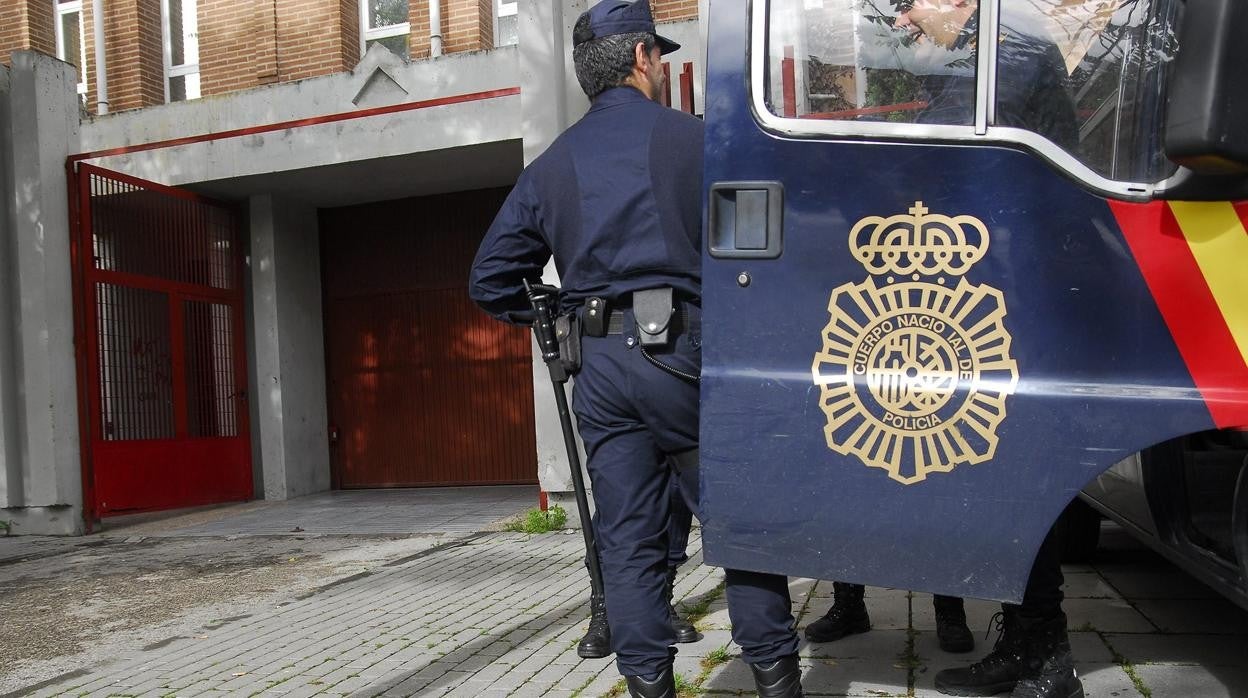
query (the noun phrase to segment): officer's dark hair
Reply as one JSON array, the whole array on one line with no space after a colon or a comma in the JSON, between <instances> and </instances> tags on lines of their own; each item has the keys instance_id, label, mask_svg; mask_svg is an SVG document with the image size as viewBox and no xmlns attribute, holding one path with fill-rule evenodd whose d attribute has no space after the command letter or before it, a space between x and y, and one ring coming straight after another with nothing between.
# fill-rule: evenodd
<instances>
[{"instance_id":1,"label":"officer's dark hair","mask_svg":"<svg viewBox=\"0 0 1248 698\"><path fill-rule=\"evenodd\" d=\"M586 41L575 46L573 50L574 67L578 81L586 95L591 99L606 90L623 84L631 73L635 62L634 47L641 42L647 54L657 45L656 37L650 33L643 32L610 35ZM588 13L584 13L578 20L574 28L574 36L591 34Z\"/></svg>"}]
</instances>

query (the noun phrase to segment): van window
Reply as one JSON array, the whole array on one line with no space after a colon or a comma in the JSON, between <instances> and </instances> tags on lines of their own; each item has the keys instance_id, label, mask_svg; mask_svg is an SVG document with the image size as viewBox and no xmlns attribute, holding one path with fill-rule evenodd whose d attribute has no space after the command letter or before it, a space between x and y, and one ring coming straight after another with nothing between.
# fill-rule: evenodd
<instances>
[{"instance_id":1,"label":"van window","mask_svg":"<svg viewBox=\"0 0 1248 698\"><path fill-rule=\"evenodd\" d=\"M1178 3L1173 0L1003 0L1001 13L1002 35L998 59L998 123L1002 123L1001 101L1016 91L1014 82L1025 76L1001 64L1011 40L1011 24L1032 34L1049 36L1059 55L1076 118L1075 144L1058 142L1097 173L1114 180L1146 182L1162 180L1175 169L1161 151L1162 116L1166 70L1177 48L1175 29Z\"/></svg>"},{"instance_id":2,"label":"van window","mask_svg":"<svg viewBox=\"0 0 1248 698\"><path fill-rule=\"evenodd\" d=\"M1123 182L1156 182L1174 171L1160 149L1166 67L1175 53L1175 26L1180 0L1000 0L996 38L995 97L988 126L1021 128L1037 133L1102 177ZM976 99L989 99L976 90L981 8L976 0L771 0L767 12L767 42L763 91L767 109L778 118L842 122L883 122L967 126L974 124ZM838 133L838 126L812 127L811 133ZM987 138L1010 141L1009 132L994 131ZM914 130L916 139L928 132ZM847 123L844 133L856 131Z\"/></svg>"},{"instance_id":3,"label":"van window","mask_svg":"<svg viewBox=\"0 0 1248 698\"><path fill-rule=\"evenodd\" d=\"M974 120L976 67L973 41L978 12L972 8L961 17L914 18L932 5L931 0L919 0L919 4L897 0L772 0L768 17L767 104L774 115L782 117L811 119L971 125ZM956 88L958 93L939 109L930 109L929 94L946 86ZM921 22L946 43L929 42L921 31Z\"/></svg>"}]
</instances>

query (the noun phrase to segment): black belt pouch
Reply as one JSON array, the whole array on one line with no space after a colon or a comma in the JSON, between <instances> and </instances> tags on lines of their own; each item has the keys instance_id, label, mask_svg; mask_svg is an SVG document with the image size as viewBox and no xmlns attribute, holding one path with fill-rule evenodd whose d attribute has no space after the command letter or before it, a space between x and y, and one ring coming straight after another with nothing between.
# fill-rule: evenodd
<instances>
[{"instance_id":1,"label":"black belt pouch","mask_svg":"<svg viewBox=\"0 0 1248 698\"><path fill-rule=\"evenodd\" d=\"M581 364L581 337L580 324L576 314L569 314L556 317L555 326L556 337L559 347L560 362L567 374L573 374L578 370Z\"/></svg>"},{"instance_id":2,"label":"black belt pouch","mask_svg":"<svg viewBox=\"0 0 1248 698\"><path fill-rule=\"evenodd\" d=\"M634 316L637 324L640 342L643 347L656 347L667 346L669 339L669 330L674 312L673 299L674 295L671 287L635 291L632 295Z\"/></svg>"}]
</instances>

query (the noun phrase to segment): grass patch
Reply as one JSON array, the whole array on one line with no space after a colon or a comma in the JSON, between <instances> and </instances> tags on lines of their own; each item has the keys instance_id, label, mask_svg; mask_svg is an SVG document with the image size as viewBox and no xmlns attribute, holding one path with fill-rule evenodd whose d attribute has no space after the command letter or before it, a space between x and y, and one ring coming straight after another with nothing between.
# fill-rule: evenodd
<instances>
[{"instance_id":1,"label":"grass patch","mask_svg":"<svg viewBox=\"0 0 1248 698\"><path fill-rule=\"evenodd\" d=\"M505 526L505 530L513 532L521 532L529 534L540 534L562 529L567 521L567 513L560 505L554 504L544 511L537 508L529 510L521 517L510 522Z\"/></svg>"},{"instance_id":2,"label":"grass patch","mask_svg":"<svg viewBox=\"0 0 1248 698\"><path fill-rule=\"evenodd\" d=\"M1109 642L1103 633L1097 631L1097 635L1110 651L1114 662L1128 675L1137 691L1145 698L1152 698L1152 694L1151 690L1143 681L1136 671L1132 662L1117 651L1115 647Z\"/></svg>"},{"instance_id":3,"label":"grass patch","mask_svg":"<svg viewBox=\"0 0 1248 698\"><path fill-rule=\"evenodd\" d=\"M717 666L727 662L731 659L727 644L709 652L701 661L700 664L704 669L709 670Z\"/></svg>"},{"instance_id":4,"label":"grass patch","mask_svg":"<svg viewBox=\"0 0 1248 698\"><path fill-rule=\"evenodd\" d=\"M677 698L692 698L700 694L700 680L693 682L686 678L683 674L674 673L674 681Z\"/></svg>"},{"instance_id":5,"label":"grass patch","mask_svg":"<svg viewBox=\"0 0 1248 698\"><path fill-rule=\"evenodd\" d=\"M724 595L725 591L725 583L722 582L709 592L702 596L698 601L691 603L684 601L679 602L680 607L686 620L692 624L696 623L704 617L708 613L710 605Z\"/></svg>"},{"instance_id":6,"label":"grass patch","mask_svg":"<svg viewBox=\"0 0 1248 698\"><path fill-rule=\"evenodd\" d=\"M689 680L681 674L677 673L674 676L677 698L694 698L701 695L700 685ZM627 694L627 684L625 679L621 678L611 689L604 694L604 698L618 698ZM578 692L584 689L578 689Z\"/></svg>"},{"instance_id":7,"label":"grass patch","mask_svg":"<svg viewBox=\"0 0 1248 698\"><path fill-rule=\"evenodd\" d=\"M579 698L583 691L587 689L594 681L597 678L596 675L591 675L585 680L583 684L576 688L572 693L570 698Z\"/></svg>"}]
</instances>

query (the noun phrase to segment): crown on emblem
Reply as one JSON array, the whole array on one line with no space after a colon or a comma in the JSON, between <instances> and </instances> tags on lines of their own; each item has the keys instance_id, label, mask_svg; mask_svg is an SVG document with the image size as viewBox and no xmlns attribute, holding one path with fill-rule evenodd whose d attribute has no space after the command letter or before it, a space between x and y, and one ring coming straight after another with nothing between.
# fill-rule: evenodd
<instances>
[{"instance_id":1,"label":"crown on emblem","mask_svg":"<svg viewBox=\"0 0 1248 698\"><path fill-rule=\"evenodd\" d=\"M852 253L864 266L870 274L927 275L947 274L958 276L964 274L985 255L989 242L988 230L980 220L970 215L950 216L929 213L922 201L916 201L906 214L899 214L888 217L868 216L858 221L850 231L849 242Z\"/></svg>"}]
</instances>

